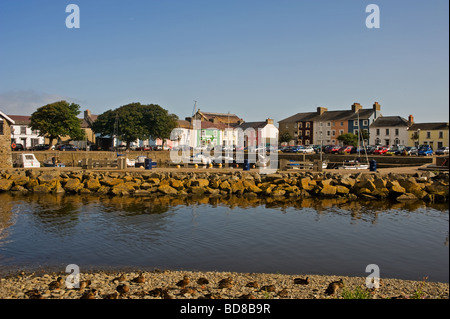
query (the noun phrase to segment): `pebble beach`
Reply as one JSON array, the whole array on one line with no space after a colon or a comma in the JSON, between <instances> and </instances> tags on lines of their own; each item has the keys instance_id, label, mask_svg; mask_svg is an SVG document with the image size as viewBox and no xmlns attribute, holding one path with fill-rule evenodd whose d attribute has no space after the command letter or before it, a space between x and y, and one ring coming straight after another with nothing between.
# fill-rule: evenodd
<instances>
[{"instance_id":1,"label":"pebble beach","mask_svg":"<svg viewBox=\"0 0 450 319\"><path fill-rule=\"evenodd\" d=\"M420 281L416 281L380 278L380 285L378 289L367 289L365 283L366 277L325 276L321 275L292 275L257 273L206 272L157 270L142 272L106 272L100 271L80 274L80 288L67 287L65 281L69 273L49 273L41 274L21 272L4 277L0 277L0 299L7 299L359 299L363 296L367 299L449 299L449 283L428 282L426 278Z\"/></svg>"}]
</instances>

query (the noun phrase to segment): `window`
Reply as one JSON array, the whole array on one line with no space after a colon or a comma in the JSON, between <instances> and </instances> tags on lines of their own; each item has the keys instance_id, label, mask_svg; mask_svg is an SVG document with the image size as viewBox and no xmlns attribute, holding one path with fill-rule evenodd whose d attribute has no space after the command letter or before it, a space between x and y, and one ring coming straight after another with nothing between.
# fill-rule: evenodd
<instances>
[{"instance_id":1,"label":"window","mask_svg":"<svg viewBox=\"0 0 450 319\"><path fill-rule=\"evenodd\" d=\"M431 138L431 132L426 132L426 137L427 139Z\"/></svg>"},{"instance_id":2,"label":"window","mask_svg":"<svg viewBox=\"0 0 450 319\"><path fill-rule=\"evenodd\" d=\"M306 136L309 136L310 135L310 131L308 130L306 130L305 133Z\"/></svg>"},{"instance_id":3,"label":"window","mask_svg":"<svg viewBox=\"0 0 450 319\"><path fill-rule=\"evenodd\" d=\"M344 134L344 130L339 130L339 135L340 135Z\"/></svg>"},{"instance_id":4,"label":"window","mask_svg":"<svg viewBox=\"0 0 450 319\"><path fill-rule=\"evenodd\" d=\"M443 142L438 142L437 145L438 143L437 147L439 148L443 147Z\"/></svg>"},{"instance_id":5,"label":"window","mask_svg":"<svg viewBox=\"0 0 450 319\"><path fill-rule=\"evenodd\" d=\"M399 130L397 127L395 130L395 135L398 136L399 134ZM398 142L397 144L399 144Z\"/></svg>"},{"instance_id":6,"label":"window","mask_svg":"<svg viewBox=\"0 0 450 319\"><path fill-rule=\"evenodd\" d=\"M4 130L3 129L4 123L3 119L0 119L0 135L4 135Z\"/></svg>"},{"instance_id":7,"label":"window","mask_svg":"<svg viewBox=\"0 0 450 319\"><path fill-rule=\"evenodd\" d=\"M400 141L397 137L394 141L394 145L399 145L400 143Z\"/></svg>"},{"instance_id":8,"label":"window","mask_svg":"<svg viewBox=\"0 0 450 319\"><path fill-rule=\"evenodd\" d=\"M20 134L25 135L26 135L26 128L28 127L24 126L20 126Z\"/></svg>"},{"instance_id":9,"label":"window","mask_svg":"<svg viewBox=\"0 0 450 319\"><path fill-rule=\"evenodd\" d=\"M309 145L310 143L310 141L309 140L305 140L305 145Z\"/></svg>"},{"instance_id":10,"label":"window","mask_svg":"<svg viewBox=\"0 0 450 319\"><path fill-rule=\"evenodd\" d=\"M303 131L300 130L298 133L299 136L302 136L303 132Z\"/></svg>"},{"instance_id":11,"label":"window","mask_svg":"<svg viewBox=\"0 0 450 319\"><path fill-rule=\"evenodd\" d=\"M331 126L331 122L327 122L327 126L330 127Z\"/></svg>"},{"instance_id":12,"label":"window","mask_svg":"<svg viewBox=\"0 0 450 319\"><path fill-rule=\"evenodd\" d=\"M344 122L341 121L340 124L340 126L344 126Z\"/></svg>"},{"instance_id":13,"label":"window","mask_svg":"<svg viewBox=\"0 0 450 319\"><path fill-rule=\"evenodd\" d=\"M335 126L336 123L334 122L332 122L332 126Z\"/></svg>"},{"instance_id":14,"label":"window","mask_svg":"<svg viewBox=\"0 0 450 319\"><path fill-rule=\"evenodd\" d=\"M302 122L299 122L298 124L298 128L301 129L302 127Z\"/></svg>"},{"instance_id":15,"label":"window","mask_svg":"<svg viewBox=\"0 0 450 319\"><path fill-rule=\"evenodd\" d=\"M353 134L358 135L358 131L356 128L354 131L353 129Z\"/></svg>"},{"instance_id":16,"label":"window","mask_svg":"<svg viewBox=\"0 0 450 319\"><path fill-rule=\"evenodd\" d=\"M390 134L389 129L386 129L386 131L385 135L389 135ZM390 144L385 144L388 145Z\"/></svg>"},{"instance_id":17,"label":"window","mask_svg":"<svg viewBox=\"0 0 450 319\"><path fill-rule=\"evenodd\" d=\"M443 132L441 131L439 131L439 138L442 139L443 137ZM441 147L442 147L442 146L441 145Z\"/></svg>"},{"instance_id":18,"label":"window","mask_svg":"<svg viewBox=\"0 0 450 319\"><path fill-rule=\"evenodd\" d=\"M376 135L379 136L380 134L380 129L376 129Z\"/></svg>"},{"instance_id":19,"label":"window","mask_svg":"<svg viewBox=\"0 0 450 319\"><path fill-rule=\"evenodd\" d=\"M332 130L332 136L335 136L336 135L336 131L334 130Z\"/></svg>"},{"instance_id":20,"label":"window","mask_svg":"<svg viewBox=\"0 0 450 319\"><path fill-rule=\"evenodd\" d=\"M368 126L368 120L363 120L363 126Z\"/></svg>"},{"instance_id":21,"label":"window","mask_svg":"<svg viewBox=\"0 0 450 319\"><path fill-rule=\"evenodd\" d=\"M375 144L378 145L382 144L381 143L381 140L378 138L375 139Z\"/></svg>"},{"instance_id":22,"label":"window","mask_svg":"<svg viewBox=\"0 0 450 319\"><path fill-rule=\"evenodd\" d=\"M305 126L306 128L310 128L310 122L306 122Z\"/></svg>"},{"instance_id":23,"label":"window","mask_svg":"<svg viewBox=\"0 0 450 319\"><path fill-rule=\"evenodd\" d=\"M354 126L359 126L358 123L358 121L356 120L354 120L353 123Z\"/></svg>"},{"instance_id":24,"label":"window","mask_svg":"<svg viewBox=\"0 0 450 319\"><path fill-rule=\"evenodd\" d=\"M217 130L214 130L213 132L213 136L216 137L217 137Z\"/></svg>"},{"instance_id":25,"label":"window","mask_svg":"<svg viewBox=\"0 0 450 319\"><path fill-rule=\"evenodd\" d=\"M331 132L329 131L326 132L328 137L329 136L331 135Z\"/></svg>"}]
</instances>

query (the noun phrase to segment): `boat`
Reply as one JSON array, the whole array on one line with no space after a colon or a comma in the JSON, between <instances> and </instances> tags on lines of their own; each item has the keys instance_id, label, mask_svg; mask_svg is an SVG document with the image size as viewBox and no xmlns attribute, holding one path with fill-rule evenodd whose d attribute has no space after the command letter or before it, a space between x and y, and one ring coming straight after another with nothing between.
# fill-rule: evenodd
<instances>
[{"instance_id":1,"label":"boat","mask_svg":"<svg viewBox=\"0 0 450 319\"><path fill-rule=\"evenodd\" d=\"M36 159L35 155L31 153L32 154L20 154L18 159L16 163L15 164L16 167L31 168L37 168L41 167L40 162Z\"/></svg>"},{"instance_id":2,"label":"boat","mask_svg":"<svg viewBox=\"0 0 450 319\"><path fill-rule=\"evenodd\" d=\"M352 169L357 170L361 169L366 170L364 169L369 169L369 164L360 163L357 159L353 160L350 160L344 161L343 165L339 166L338 169Z\"/></svg>"},{"instance_id":3,"label":"boat","mask_svg":"<svg viewBox=\"0 0 450 319\"><path fill-rule=\"evenodd\" d=\"M58 157L52 157L51 159L47 159L43 161L43 163L44 167L65 167L65 164L60 162Z\"/></svg>"},{"instance_id":4,"label":"boat","mask_svg":"<svg viewBox=\"0 0 450 319\"><path fill-rule=\"evenodd\" d=\"M357 113L358 133L357 157L353 160L347 160L343 162L343 165L338 166L338 169L360 170L365 170L370 168L369 163L367 155L367 150L365 146L363 140L363 148L365 153L366 161L365 163L361 163L360 156L360 140L362 140L362 136L361 131L359 125L360 121L359 120L359 113Z\"/></svg>"}]
</instances>

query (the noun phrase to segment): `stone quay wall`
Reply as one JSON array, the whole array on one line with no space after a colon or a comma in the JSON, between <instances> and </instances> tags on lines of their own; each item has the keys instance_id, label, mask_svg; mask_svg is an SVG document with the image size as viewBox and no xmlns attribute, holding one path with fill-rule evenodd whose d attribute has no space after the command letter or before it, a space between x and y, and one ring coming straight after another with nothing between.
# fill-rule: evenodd
<instances>
[{"instance_id":1,"label":"stone quay wall","mask_svg":"<svg viewBox=\"0 0 450 319\"><path fill-rule=\"evenodd\" d=\"M0 191L23 195L36 193L73 194L91 194L107 196L159 196L163 195L182 196L225 196L234 195L248 197L281 197L293 199L316 197L317 198L345 198L351 200L361 199L369 200L392 199L402 201L449 202L449 173L428 171L412 174L399 174L391 173L383 175L375 172L366 173L337 173L321 172L317 173L307 172L289 172L266 175L251 171L241 171L235 170L202 172L191 170L184 171L168 170L103 171L74 169L7 169L0 171Z\"/></svg>"}]
</instances>

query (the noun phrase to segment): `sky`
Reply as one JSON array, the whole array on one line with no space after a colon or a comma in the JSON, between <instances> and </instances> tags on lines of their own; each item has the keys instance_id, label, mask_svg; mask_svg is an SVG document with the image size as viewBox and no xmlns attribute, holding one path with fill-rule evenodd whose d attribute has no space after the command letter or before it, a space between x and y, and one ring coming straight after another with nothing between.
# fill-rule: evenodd
<instances>
[{"instance_id":1,"label":"sky","mask_svg":"<svg viewBox=\"0 0 450 319\"><path fill-rule=\"evenodd\" d=\"M440 122L449 120L449 2L445 0L370 0L219 0L69 0L1 0L0 5L0 110L9 115L30 115L40 106L61 100L65 100L79 104L82 111L89 108L94 115L129 103L158 104L183 119L192 115L195 102L200 110L223 113L234 113L248 122L272 118L276 122L300 112L313 112L320 106L333 110L347 110L356 102L370 109L374 102L380 102L383 116L397 115L407 118L411 113L417 122ZM80 10L80 28L66 28L66 18L72 13L65 10L68 4L77 4ZM380 28L366 28L366 18L372 13L365 10L370 3L379 6Z\"/></svg>"}]
</instances>

